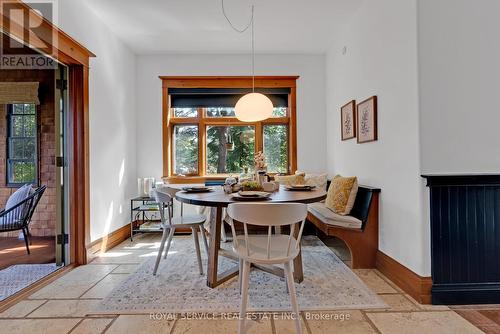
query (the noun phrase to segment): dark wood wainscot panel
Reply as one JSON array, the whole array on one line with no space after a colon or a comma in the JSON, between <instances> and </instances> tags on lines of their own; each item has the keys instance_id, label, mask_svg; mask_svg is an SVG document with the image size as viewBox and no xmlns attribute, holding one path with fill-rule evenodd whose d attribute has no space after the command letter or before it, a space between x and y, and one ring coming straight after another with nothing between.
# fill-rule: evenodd
<instances>
[{"instance_id":1,"label":"dark wood wainscot panel","mask_svg":"<svg viewBox=\"0 0 500 334\"><path fill-rule=\"evenodd\" d=\"M432 256L432 304L475 304L500 303L500 175L482 175L423 175L427 180L427 185L430 189L431 252Z\"/></svg>"}]
</instances>

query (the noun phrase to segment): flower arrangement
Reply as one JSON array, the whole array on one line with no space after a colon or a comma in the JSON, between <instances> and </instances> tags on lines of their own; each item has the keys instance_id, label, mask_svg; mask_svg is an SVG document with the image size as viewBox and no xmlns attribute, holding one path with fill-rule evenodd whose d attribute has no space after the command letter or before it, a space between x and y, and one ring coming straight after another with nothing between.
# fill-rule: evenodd
<instances>
[{"instance_id":1,"label":"flower arrangement","mask_svg":"<svg viewBox=\"0 0 500 334\"><path fill-rule=\"evenodd\" d=\"M265 162L265 157L262 151L260 151L256 153L254 159L255 165L255 169L258 170L265 170L267 169L267 165Z\"/></svg>"},{"instance_id":2,"label":"flower arrangement","mask_svg":"<svg viewBox=\"0 0 500 334\"><path fill-rule=\"evenodd\" d=\"M254 181L245 181L241 183L241 186L242 190L247 191L257 191L262 190L262 187L258 182Z\"/></svg>"}]
</instances>

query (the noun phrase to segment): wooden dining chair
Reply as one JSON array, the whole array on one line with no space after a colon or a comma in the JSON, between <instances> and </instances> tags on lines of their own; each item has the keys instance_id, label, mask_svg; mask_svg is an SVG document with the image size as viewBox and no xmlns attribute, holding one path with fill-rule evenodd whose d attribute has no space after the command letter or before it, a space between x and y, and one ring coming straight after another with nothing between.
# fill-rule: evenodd
<instances>
[{"instance_id":1,"label":"wooden dining chair","mask_svg":"<svg viewBox=\"0 0 500 334\"><path fill-rule=\"evenodd\" d=\"M208 245L203 225L206 219L206 216L197 214L193 215L183 215L183 203L181 203L181 215L178 217L173 217L173 200L178 189L168 187L164 187L159 189L154 190L154 197L159 206L161 224L163 231L162 237L153 273L153 275L156 275L165 245L167 243L165 251L164 259L167 258L168 252L176 229L183 228L191 228L195 245L196 252L200 275L203 275L203 269L198 237L198 229L201 233L202 238L208 257Z\"/></svg>"},{"instance_id":2,"label":"wooden dining chair","mask_svg":"<svg viewBox=\"0 0 500 334\"><path fill-rule=\"evenodd\" d=\"M292 262L300 252L300 242L307 213L307 205L298 203L236 203L228 205L227 211L230 220L233 237L233 249L240 259L240 282L241 296L240 317L238 329L239 334L244 333L245 320L248 297L248 288L251 263L266 265L283 264L288 289L290 296L293 314L295 318L297 333L302 333L293 275L292 270L293 266ZM248 235L248 225L261 226L268 226L267 234ZM272 234L273 227L283 227L288 225L290 227L288 235L279 233ZM243 224L243 234L236 235L234 220Z\"/></svg>"}]
</instances>

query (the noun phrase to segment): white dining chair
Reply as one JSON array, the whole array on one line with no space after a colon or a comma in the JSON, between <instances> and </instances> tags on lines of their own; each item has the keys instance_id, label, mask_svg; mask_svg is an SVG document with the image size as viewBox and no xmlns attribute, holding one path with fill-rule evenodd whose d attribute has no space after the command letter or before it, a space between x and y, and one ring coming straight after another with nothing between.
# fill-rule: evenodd
<instances>
[{"instance_id":1,"label":"white dining chair","mask_svg":"<svg viewBox=\"0 0 500 334\"><path fill-rule=\"evenodd\" d=\"M300 242L307 213L307 205L298 203L235 203L229 205L227 209L233 236L233 249L240 259L240 282L241 296L240 317L238 329L238 333L243 334L244 330L248 295L249 276L252 263L267 265L284 264L285 278L290 296L293 314L295 319L297 333L302 333L293 275L292 271L293 261L300 252ZM267 234L248 234L248 225L261 226L268 226ZM272 233L273 227L280 227L290 226L289 235ZM243 224L243 234L237 235L234 220Z\"/></svg>"},{"instance_id":2,"label":"white dining chair","mask_svg":"<svg viewBox=\"0 0 500 334\"><path fill-rule=\"evenodd\" d=\"M203 226L207 216L197 214L191 215L183 215L183 203L181 203L181 213L179 217L173 217L173 201L175 194L179 189L168 187L165 187L154 190L154 197L159 206L161 225L163 229L162 237L153 273L153 275L156 275L165 245L167 243L164 256L166 260L172 240L176 229L183 228L191 228L195 245L196 252L200 275L203 275L203 268L201 258L198 236L198 230L200 231L206 252L208 257L208 244L206 239L205 230ZM165 213L165 207L167 212Z\"/></svg>"},{"instance_id":3,"label":"white dining chair","mask_svg":"<svg viewBox=\"0 0 500 334\"><path fill-rule=\"evenodd\" d=\"M197 205L196 210L198 214L202 214L206 216L208 221L204 224L204 227L207 232L210 233L210 220L215 219L215 216L216 208L209 207L203 206L198 206ZM227 219L226 209L224 208L223 210L221 232L221 241L224 242L228 242L229 240L227 237L224 224L227 223L228 217Z\"/></svg>"}]
</instances>

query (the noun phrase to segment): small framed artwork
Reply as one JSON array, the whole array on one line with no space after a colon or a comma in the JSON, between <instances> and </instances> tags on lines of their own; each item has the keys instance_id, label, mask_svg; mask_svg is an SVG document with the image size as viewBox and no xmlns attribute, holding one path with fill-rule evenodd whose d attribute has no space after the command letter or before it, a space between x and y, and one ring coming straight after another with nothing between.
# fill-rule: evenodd
<instances>
[{"instance_id":1,"label":"small framed artwork","mask_svg":"<svg viewBox=\"0 0 500 334\"><path fill-rule=\"evenodd\" d=\"M361 102L357 106L357 143L364 143L378 140L377 125L377 96L373 96Z\"/></svg>"},{"instance_id":2,"label":"small framed artwork","mask_svg":"<svg viewBox=\"0 0 500 334\"><path fill-rule=\"evenodd\" d=\"M356 104L355 100L353 100L341 107L341 139L346 140L351 139L356 137Z\"/></svg>"}]
</instances>

